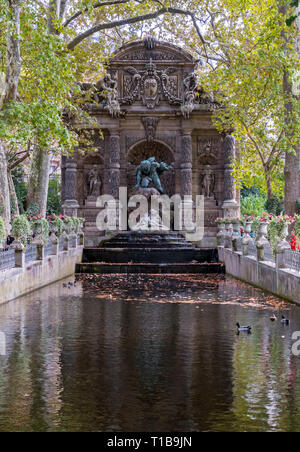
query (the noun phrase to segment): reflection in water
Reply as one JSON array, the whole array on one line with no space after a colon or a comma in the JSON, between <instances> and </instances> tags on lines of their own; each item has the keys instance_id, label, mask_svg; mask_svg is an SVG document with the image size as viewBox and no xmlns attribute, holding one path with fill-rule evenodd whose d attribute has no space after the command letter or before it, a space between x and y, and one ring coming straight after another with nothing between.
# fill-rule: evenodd
<instances>
[{"instance_id":1,"label":"reflection in water","mask_svg":"<svg viewBox=\"0 0 300 452\"><path fill-rule=\"evenodd\" d=\"M231 279L179 276L165 277L118 277L108 276L80 284L70 290L63 288L61 283L0 307L0 331L6 332L7 356L0 358L0 431L263 431L300 431L300 360L291 354L292 333L300 328L300 311L298 307L283 305L279 300ZM275 307L286 313L291 321L290 327L283 327L280 322L271 323L269 319ZM253 326L253 334L236 336L234 326L236 321Z\"/></svg>"}]
</instances>

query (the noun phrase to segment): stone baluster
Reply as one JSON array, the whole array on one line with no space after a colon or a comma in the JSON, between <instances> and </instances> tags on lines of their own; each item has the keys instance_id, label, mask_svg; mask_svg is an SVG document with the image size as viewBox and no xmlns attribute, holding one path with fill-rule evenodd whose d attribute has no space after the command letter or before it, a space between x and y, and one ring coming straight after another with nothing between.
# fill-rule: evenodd
<instances>
[{"instance_id":1,"label":"stone baluster","mask_svg":"<svg viewBox=\"0 0 300 452\"><path fill-rule=\"evenodd\" d=\"M65 200L63 206L64 215L75 217L77 217L78 210L79 206L77 198L77 164L75 158L67 158L65 165L65 188L64 186Z\"/></svg>"},{"instance_id":2,"label":"stone baluster","mask_svg":"<svg viewBox=\"0 0 300 452\"><path fill-rule=\"evenodd\" d=\"M265 242L258 240L256 244L257 250L257 258L258 262L261 262L265 260Z\"/></svg>"},{"instance_id":3,"label":"stone baluster","mask_svg":"<svg viewBox=\"0 0 300 452\"><path fill-rule=\"evenodd\" d=\"M37 260L42 260L40 261L44 260L45 256L45 245L43 241L40 241L37 245Z\"/></svg>"},{"instance_id":4,"label":"stone baluster","mask_svg":"<svg viewBox=\"0 0 300 452\"><path fill-rule=\"evenodd\" d=\"M109 143L108 174L108 194L112 196L116 199L120 198L119 197L120 177L120 135L119 131L112 131L109 139Z\"/></svg>"},{"instance_id":5,"label":"stone baluster","mask_svg":"<svg viewBox=\"0 0 300 452\"><path fill-rule=\"evenodd\" d=\"M182 147L181 170L181 193L182 199L184 196L188 196L192 197L193 191L193 180L192 176L193 160L192 134L191 130L190 132L185 132L182 138Z\"/></svg>"},{"instance_id":6,"label":"stone baluster","mask_svg":"<svg viewBox=\"0 0 300 452\"><path fill-rule=\"evenodd\" d=\"M245 233L242 240L242 247L244 257L249 255L249 244L252 239L251 238L252 226L252 222L247 222L246 225L245 229Z\"/></svg>"},{"instance_id":7,"label":"stone baluster","mask_svg":"<svg viewBox=\"0 0 300 452\"><path fill-rule=\"evenodd\" d=\"M285 251L292 249L286 239L288 235L288 225L289 227L288 223L285 228L286 232L284 238L280 240L278 240L278 243L276 251L276 266L277 270L287 268L286 262L285 259Z\"/></svg>"},{"instance_id":8,"label":"stone baluster","mask_svg":"<svg viewBox=\"0 0 300 452\"><path fill-rule=\"evenodd\" d=\"M25 249L24 245L19 242L18 242L14 245L15 253L15 267L20 268L25 268Z\"/></svg>"},{"instance_id":9,"label":"stone baluster","mask_svg":"<svg viewBox=\"0 0 300 452\"><path fill-rule=\"evenodd\" d=\"M224 211L224 216L226 217L233 218L238 216L238 211L239 207L236 200L236 196L235 181L233 173L232 164L235 158L236 152L235 139L232 134L228 134L225 138L224 143L224 157L225 162L224 171L224 201L222 207Z\"/></svg>"},{"instance_id":10,"label":"stone baluster","mask_svg":"<svg viewBox=\"0 0 300 452\"><path fill-rule=\"evenodd\" d=\"M52 233L50 237L50 238L52 245L52 249L51 254L57 256L59 253L59 240L57 236L53 233Z\"/></svg>"}]
</instances>

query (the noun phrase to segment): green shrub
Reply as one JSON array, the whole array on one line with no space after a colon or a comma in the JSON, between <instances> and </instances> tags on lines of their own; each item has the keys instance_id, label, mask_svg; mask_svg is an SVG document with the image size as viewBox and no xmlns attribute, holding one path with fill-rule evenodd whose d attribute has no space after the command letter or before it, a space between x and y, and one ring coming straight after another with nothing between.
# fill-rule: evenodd
<instances>
[{"instance_id":1,"label":"green shrub","mask_svg":"<svg viewBox=\"0 0 300 452\"><path fill-rule=\"evenodd\" d=\"M266 198L262 196L258 197L259 196L250 195L241 199L241 211L242 215L246 215L258 217L259 216L265 211L265 208Z\"/></svg>"},{"instance_id":2,"label":"green shrub","mask_svg":"<svg viewBox=\"0 0 300 452\"><path fill-rule=\"evenodd\" d=\"M39 215L37 216L32 217L34 218L30 218L30 222L32 230L35 234L41 236L44 242L44 243L48 243L49 239L50 227L49 223L47 219Z\"/></svg>"},{"instance_id":3,"label":"green shrub","mask_svg":"<svg viewBox=\"0 0 300 452\"><path fill-rule=\"evenodd\" d=\"M85 220L83 218L73 217L73 221L74 227L75 232L78 234L80 233Z\"/></svg>"},{"instance_id":4,"label":"green shrub","mask_svg":"<svg viewBox=\"0 0 300 452\"><path fill-rule=\"evenodd\" d=\"M61 236L64 230L64 223L62 219L54 214L47 217L48 220L50 225L51 232L55 233L56 236L59 237Z\"/></svg>"},{"instance_id":5,"label":"green shrub","mask_svg":"<svg viewBox=\"0 0 300 452\"><path fill-rule=\"evenodd\" d=\"M300 199L296 201L297 208L297 212L300 216Z\"/></svg>"},{"instance_id":6,"label":"green shrub","mask_svg":"<svg viewBox=\"0 0 300 452\"><path fill-rule=\"evenodd\" d=\"M296 215L295 218L295 222L294 226L295 228L296 236L300 238L300 215Z\"/></svg>"},{"instance_id":7,"label":"green shrub","mask_svg":"<svg viewBox=\"0 0 300 452\"><path fill-rule=\"evenodd\" d=\"M54 178L56 179L51 179L49 182L49 186L47 204L47 215L59 215L61 211L61 185L60 181L58 177Z\"/></svg>"},{"instance_id":8,"label":"green shrub","mask_svg":"<svg viewBox=\"0 0 300 452\"><path fill-rule=\"evenodd\" d=\"M16 194L18 201L19 210L21 214L24 214L26 210L26 200L28 189L28 185L24 180L24 172L22 166L20 166L12 172L13 183L14 183Z\"/></svg>"},{"instance_id":9,"label":"green shrub","mask_svg":"<svg viewBox=\"0 0 300 452\"><path fill-rule=\"evenodd\" d=\"M64 216L66 217L63 217L64 224L64 228L68 235L75 231L75 223L73 218L68 216Z\"/></svg>"},{"instance_id":10,"label":"green shrub","mask_svg":"<svg viewBox=\"0 0 300 452\"><path fill-rule=\"evenodd\" d=\"M265 209L266 211L276 216L278 216L284 213L284 200L281 198L275 197L271 199L266 200Z\"/></svg>"},{"instance_id":11,"label":"green shrub","mask_svg":"<svg viewBox=\"0 0 300 452\"><path fill-rule=\"evenodd\" d=\"M26 215L21 215L12 220L12 230L11 232L14 237L18 240L26 247L28 238L31 236L32 232L31 227Z\"/></svg>"},{"instance_id":12,"label":"green shrub","mask_svg":"<svg viewBox=\"0 0 300 452\"><path fill-rule=\"evenodd\" d=\"M39 205L35 202L31 202L26 211L28 218L39 215L40 210Z\"/></svg>"},{"instance_id":13,"label":"green shrub","mask_svg":"<svg viewBox=\"0 0 300 452\"><path fill-rule=\"evenodd\" d=\"M3 241L6 236L5 226L3 218L0 215L0 245L1 247L1 242Z\"/></svg>"}]
</instances>

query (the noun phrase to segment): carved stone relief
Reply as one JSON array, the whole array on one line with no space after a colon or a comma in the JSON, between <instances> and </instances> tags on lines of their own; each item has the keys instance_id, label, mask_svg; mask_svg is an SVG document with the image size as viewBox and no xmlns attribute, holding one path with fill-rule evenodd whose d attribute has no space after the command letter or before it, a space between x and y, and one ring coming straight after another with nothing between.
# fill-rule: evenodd
<instances>
[{"instance_id":1,"label":"carved stone relief","mask_svg":"<svg viewBox=\"0 0 300 452\"><path fill-rule=\"evenodd\" d=\"M146 139L148 143L152 143L155 139L157 126L159 121L159 118L151 117L145 117L141 119L145 128L146 138Z\"/></svg>"},{"instance_id":2,"label":"carved stone relief","mask_svg":"<svg viewBox=\"0 0 300 452\"><path fill-rule=\"evenodd\" d=\"M158 69L151 59L149 63L145 65L145 70L139 70L132 66L127 67L124 69L125 73L123 82L124 90L123 97L121 100L121 104L126 105L130 105L138 100L142 100L143 104L149 109L154 109L160 102L163 99L167 100L170 105L182 105L182 100L172 93L178 93L178 79L174 76L170 79L171 74L173 74L178 70L174 67L170 67L163 70Z\"/></svg>"},{"instance_id":3,"label":"carved stone relief","mask_svg":"<svg viewBox=\"0 0 300 452\"><path fill-rule=\"evenodd\" d=\"M197 154L198 160L200 164L205 165L212 165L216 164L219 158L221 152L222 144L223 146L221 137L211 137L213 138L198 137Z\"/></svg>"}]
</instances>

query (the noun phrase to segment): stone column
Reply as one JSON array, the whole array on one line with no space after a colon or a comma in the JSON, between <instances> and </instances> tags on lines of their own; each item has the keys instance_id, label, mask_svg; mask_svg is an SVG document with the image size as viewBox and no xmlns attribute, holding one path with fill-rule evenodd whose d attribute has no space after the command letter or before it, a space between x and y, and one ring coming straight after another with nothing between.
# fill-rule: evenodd
<instances>
[{"instance_id":1,"label":"stone column","mask_svg":"<svg viewBox=\"0 0 300 452\"><path fill-rule=\"evenodd\" d=\"M236 153L235 138L230 134L225 136L224 149L225 162L224 169L224 201L222 207L224 211L224 216L231 218L237 217L239 214L239 207L236 198L235 180L233 175L232 162L234 161Z\"/></svg>"},{"instance_id":2,"label":"stone column","mask_svg":"<svg viewBox=\"0 0 300 452\"><path fill-rule=\"evenodd\" d=\"M64 215L72 216L73 217L77 217L78 208L80 207L77 198L77 163L75 158L69 158L66 160L65 173L65 200L63 205L63 209Z\"/></svg>"},{"instance_id":3,"label":"stone column","mask_svg":"<svg viewBox=\"0 0 300 452\"><path fill-rule=\"evenodd\" d=\"M192 196L193 192L193 180L192 173L193 161L192 138L192 133L191 131L185 132L182 138L181 167L181 194L182 198L185 196Z\"/></svg>"},{"instance_id":4,"label":"stone column","mask_svg":"<svg viewBox=\"0 0 300 452\"><path fill-rule=\"evenodd\" d=\"M119 196L120 178L120 135L119 131L112 131L109 140L109 145L108 168L108 194L113 196L117 200Z\"/></svg>"}]
</instances>

